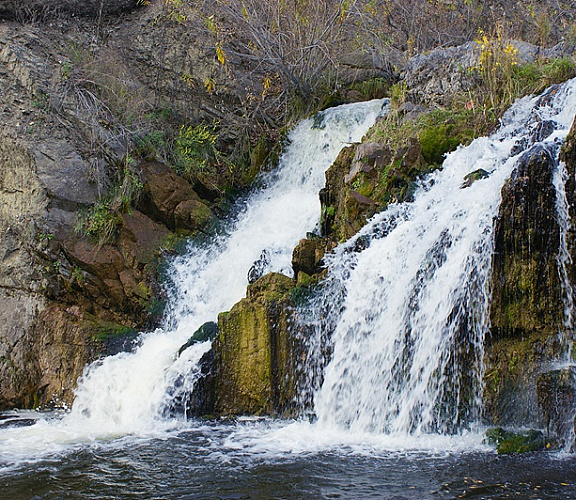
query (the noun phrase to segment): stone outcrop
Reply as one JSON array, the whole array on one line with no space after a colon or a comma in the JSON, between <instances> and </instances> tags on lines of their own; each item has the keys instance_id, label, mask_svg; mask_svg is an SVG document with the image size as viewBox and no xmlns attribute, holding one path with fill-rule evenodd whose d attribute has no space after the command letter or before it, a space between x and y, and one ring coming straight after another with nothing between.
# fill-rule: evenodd
<instances>
[{"instance_id":1,"label":"stone outcrop","mask_svg":"<svg viewBox=\"0 0 576 500\"><path fill-rule=\"evenodd\" d=\"M215 362L214 366L215 382L215 411L219 414L288 414L294 402L296 383L295 376L298 359L297 341L291 334L291 309L290 292L295 286L294 280L280 274L273 273L264 276L249 286L247 297L236 304L229 312L220 314L218 320L218 328L219 332L214 344Z\"/></svg>"},{"instance_id":2,"label":"stone outcrop","mask_svg":"<svg viewBox=\"0 0 576 500\"><path fill-rule=\"evenodd\" d=\"M495 255L493 275L494 286L491 319L493 336L501 338L505 337L522 336L531 331L558 331L563 322L563 310L560 278L558 274L557 257L560 235L556 215L556 194L553 182L553 174L556 163L554 152L538 146L524 154L511 177L502 190L502 201L495 234Z\"/></svg>"},{"instance_id":3,"label":"stone outcrop","mask_svg":"<svg viewBox=\"0 0 576 500\"><path fill-rule=\"evenodd\" d=\"M322 205L321 222L321 233L336 242L346 240L358 232L370 217L391 203L411 200L416 185L414 180L431 169L430 163L424 158L421 144L416 137L411 137L394 149L386 144L370 142L344 148L334 163L326 173L326 186L319 192Z\"/></svg>"},{"instance_id":4,"label":"stone outcrop","mask_svg":"<svg viewBox=\"0 0 576 500\"><path fill-rule=\"evenodd\" d=\"M496 425L534 426L547 429L547 441L562 445L568 428L573 427L574 407L574 388L571 374L560 371L548 371L550 363L565 355L567 348L566 340L564 292L557 261L560 243L560 229L557 221L556 194L553 182L553 173L556 167L556 152L537 146L529 149L521 158L511 177L502 190L503 197L496 226L493 265L491 319L492 329L486 345L485 406L487 420ZM573 132L565 143L562 155L570 172L574 170ZM573 186L567 185L568 199L573 198Z\"/></svg>"},{"instance_id":5,"label":"stone outcrop","mask_svg":"<svg viewBox=\"0 0 576 500\"><path fill-rule=\"evenodd\" d=\"M409 59L403 70L402 76L410 90L410 96L418 102L433 103L443 105L450 104L450 100L456 95L464 93L473 88L474 82L473 76L468 70L477 66L481 48L476 41L457 46L436 48L426 53L418 54ZM565 43L560 43L553 47L545 48L523 41L511 40L507 42L517 50L515 58L518 63L532 63L538 59L543 60L573 55L575 47Z\"/></svg>"}]
</instances>

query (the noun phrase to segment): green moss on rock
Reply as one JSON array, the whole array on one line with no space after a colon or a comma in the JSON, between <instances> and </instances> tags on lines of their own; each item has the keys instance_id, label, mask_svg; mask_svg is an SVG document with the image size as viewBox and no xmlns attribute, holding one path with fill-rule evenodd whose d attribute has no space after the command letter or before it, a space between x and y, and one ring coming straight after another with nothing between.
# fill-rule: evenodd
<instances>
[{"instance_id":1,"label":"green moss on rock","mask_svg":"<svg viewBox=\"0 0 576 500\"><path fill-rule=\"evenodd\" d=\"M276 272L264 276L248 287L247 297L236 304L229 312L220 314L218 320L219 332L214 345L216 356L215 409L218 414L282 414L288 412L295 394L294 368L296 343L290 332L291 313L290 292L295 285L295 281Z\"/></svg>"},{"instance_id":2,"label":"green moss on rock","mask_svg":"<svg viewBox=\"0 0 576 500\"><path fill-rule=\"evenodd\" d=\"M545 449L547 444L542 433L537 430L531 430L520 432L516 432L508 431L502 428L492 428L487 431L486 435L488 442L496 446L497 454L525 453Z\"/></svg>"},{"instance_id":3,"label":"green moss on rock","mask_svg":"<svg viewBox=\"0 0 576 500\"><path fill-rule=\"evenodd\" d=\"M507 336L517 334L521 331L547 331L554 334L563 328L564 312L561 285L557 267L557 256L559 245L559 229L556 219L556 194L552 179L555 163L548 150L540 147L526 153L502 191L503 198L495 230L495 257L493 263L493 299L491 313L493 332L498 336Z\"/></svg>"},{"instance_id":4,"label":"green moss on rock","mask_svg":"<svg viewBox=\"0 0 576 500\"><path fill-rule=\"evenodd\" d=\"M536 388L539 406L548 438L557 442L559 446L573 446L576 404L576 377L573 368L566 368L543 372L539 375L536 384ZM573 442L566 442L569 438Z\"/></svg>"},{"instance_id":5,"label":"green moss on rock","mask_svg":"<svg viewBox=\"0 0 576 500\"><path fill-rule=\"evenodd\" d=\"M556 196L553 180L555 162L547 148L535 147L523 155L511 177L502 190L502 201L495 229L495 248L493 260L491 318L491 331L485 347L485 416L491 423L503 425L544 425L536 394L537 379L544 365L558 358L565 348L559 333L564 329L564 309L561 280L558 273L557 256L559 245L559 228L556 219Z\"/></svg>"}]
</instances>

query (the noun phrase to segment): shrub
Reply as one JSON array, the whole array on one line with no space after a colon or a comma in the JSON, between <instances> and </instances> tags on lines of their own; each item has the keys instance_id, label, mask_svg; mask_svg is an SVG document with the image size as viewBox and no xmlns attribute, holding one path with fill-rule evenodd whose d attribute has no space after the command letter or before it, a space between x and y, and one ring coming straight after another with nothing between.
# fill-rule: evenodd
<instances>
[{"instance_id":1,"label":"shrub","mask_svg":"<svg viewBox=\"0 0 576 500\"><path fill-rule=\"evenodd\" d=\"M218 137L214 128L210 128L205 125L199 125L195 126L182 126L175 140L175 151L177 163L177 169L188 177L196 177L200 174L208 173L212 162L218 159L219 153L215 145Z\"/></svg>"},{"instance_id":2,"label":"shrub","mask_svg":"<svg viewBox=\"0 0 576 500\"><path fill-rule=\"evenodd\" d=\"M130 211L132 207L137 201L143 188L143 184L135 173L131 171L129 165L133 162L128 154L124 159L121 180L117 185L110 189L108 194L102 197L89 209L79 212L74 228L77 234L83 235L96 240L100 246L115 240L122 221L121 215Z\"/></svg>"},{"instance_id":3,"label":"shrub","mask_svg":"<svg viewBox=\"0 0 576 500\"><path fill-rule=\"evenodd\" d=\"M109 203L105 200L101 200L89 209L79 213L75 226L75 230L77 233L91 238L97 240L100 245L107 243L115 239L121 222L119 215L115 211L110 208Z\"/></svg>"},{"instance_id":4,"label":"shrub","mask_svg":"<svg viewBox=\"0 0 576 500\"><path fill-rule=\"evenodd\" d=\"M518 51L513 45L502 38L501 32L498 28L494 37L490 38L481 30L480 38L476 40L480 52L477 65L470 70L478 76L475 92L478 101L482 104L485 118L494 124L516 99L525 95L541 93L545 88L554 83L559 83L576 76L576 64L573 59L564 57L546 61L541 60L527 64L520 64L517 59Z\"/></svg>"}]
</instances>

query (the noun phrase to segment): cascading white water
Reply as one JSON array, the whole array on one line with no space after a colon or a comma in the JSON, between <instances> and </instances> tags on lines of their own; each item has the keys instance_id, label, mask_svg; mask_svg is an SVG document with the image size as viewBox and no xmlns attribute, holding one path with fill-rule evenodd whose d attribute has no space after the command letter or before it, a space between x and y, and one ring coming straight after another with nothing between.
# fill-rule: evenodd
<instances>
[{"instance_id":1,"label":"cascading white water","mask_svg":"<svg viewBox=\"0 0 576 500\"><path fill-rule=\"evenodd\" d=\"M500 130L488 138L477 139L468 147L459 149L447 157L441 169L421 184L413 203L395 205L377 216L352 240L338 249L329 261L330 271L325 293L315 307L330 318L332 354L323 374L323 381L313 398L318 426L325 429L335 428L358 432L373 432L394 435L436 432L450 433L475 420L480 403L484 336L489 325L488 311L494 220L498 212L502 188L521 152L538 141L536 128L543 119L552 121L556 130L542 142L551 146L564 140L576 112L576 81L571 81L543 98L522 99L505 116ZM463 189L464 176L480 168L491 174ZM326 339L325 323L318 319L320 327L312 349L318 351L319 339Z\"/></svg>"},{"instance_id":2,"label":"cascading white water","mask_svg":"<svg viewBox=\"0 0 576 500\"><path fill-rule=\"evenodd\" d=\"M557 258L558 269L563 289L564 315L564 327L567 332L572 332L574 325L574 306L573 287L570 281L568 269L573 264L571 255L568 248L568 234L572 229L572 225L569 214L569 207L566 192L566 183L568 179L568 173L564 162L559 162L558 166L554 173L553 181L556 189L556 197L557 219L560 231L560 246Z\"/></svg>"},{"instance_id":3,"label":"cascading white water","mask_svg":"<svg viewBox=\"0 0 576 500\"><path fill-rule=\"evenodd\" d=\"M557 267L562 289L562 298L564 306L564 330L558 334L565 351L564 355L553 368L567 371L570 375L573 387L576 383L576 365L574 361L574 344L575 338L574 333L574 286L570 279L569 269L573 266L573 262L568 243L569 233L573 232L574 228L570 216L566 188L570 177L565 162L559 161L560 151L559 146L556 153L557 166L553 176L553 182L556 192L556 218L559 229L559 247L557 257ZM576 416L576 407L571 410L567 409L567 419L564 426L563 435L558 437L563 440L563 448L565 452L573 453L576 446L576 433L574 427Z\"/></svg>"},{"instance_id":4,"label":"cascading white water","mask_svg":"<svg viewBox=\"0 0 576 500\"><path fill-rule=\"evenodd\" d=\"M185 378L189 388L197 375L199 358L211 347L209 342L196 344L177 357L178 350L202 323L216 320L218 313L227 310L244 295L247 283L247 271L265 250L268 256L266 271L291 272L291 253L300 238L317 227L320 208L318 192L324 184L324 172L333 162L341 149L349 143L358 142L383 111L386 100L375 100L330 109L300 123L289 135L289 145L275 172L262 179L264 187L249 196L233 222L208 243L190 243L187 253L173 262L171 270L172 298L166 323L169 327L140 336L138 349L103 359L88 368L80 381L72 411L63 419L56 422L43 421L29 428L0 430L0 456L15 457L20 449L23 456L45 451L54 451L71 444L106 437L117 437L128 434L147 434L174 424L162 419L162 410L167 401L167 389L179 378Z\"/></svg>"}]
</instances>

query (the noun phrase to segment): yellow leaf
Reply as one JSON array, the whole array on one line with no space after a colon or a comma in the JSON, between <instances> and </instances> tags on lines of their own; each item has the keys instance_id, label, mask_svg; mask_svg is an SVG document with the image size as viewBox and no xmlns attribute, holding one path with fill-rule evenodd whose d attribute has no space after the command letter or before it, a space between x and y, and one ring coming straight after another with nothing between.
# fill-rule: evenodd
<instances>
[{"instance_id":1,"label":"yellow leaf","mask_svg":"<svg viewBox=\"0 0 576 500\"><path fill-rule=\"evenodd\" d=\"M215 91L216 83L214 79L209 77L204 81L204 86L208 93L212 93Z\"/></svg>"},{"instance_id":2,"label":"yellow leaf","mask_svg":"<svg viewBox=\"0 0 576 500\"><path fill-rule=\"evenodd\" d=\"M225 53L224 52L220 44L219 43L216 47L216 53L218 61L223 65L226 63Z\"/></svg>"}]
</instances>

